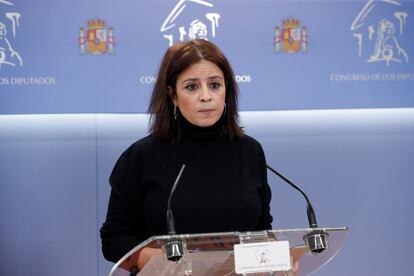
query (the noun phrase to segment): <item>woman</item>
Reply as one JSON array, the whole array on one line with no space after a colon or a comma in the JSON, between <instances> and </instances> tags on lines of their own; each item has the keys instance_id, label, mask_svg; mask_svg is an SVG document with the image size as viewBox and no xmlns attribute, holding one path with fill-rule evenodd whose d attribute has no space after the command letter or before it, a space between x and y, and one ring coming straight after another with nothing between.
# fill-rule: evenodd
<instances>
[{"instance_id":1,"label":"woman","mask_svg":"<svg viewBox=\"0 0 414 276\"><path fill-rule=\"evenodd\" d=\"M272 196L268 185L265 158L261 145L255 140L244 133L238 123L237 103L238 89L233 72L226 58L213 43L203 40L192 40L173 45L167 51L161 64L149 107L151 116L150 135L132 144L121 156L117 162L110 177L111 193L106 220L101 229L102 247L105 258L110 261L115 262L139 243L152 236L167 234L166 215L168 197L175 180L183 164L187 164L175 192L171 205L174 216L177 233L195 233L262 230L271 228L272 218L269 205ZM160 252L149 248L142 251L138 257L138 267L141 268L152 255Z\"/></svg>"}]
</instances>

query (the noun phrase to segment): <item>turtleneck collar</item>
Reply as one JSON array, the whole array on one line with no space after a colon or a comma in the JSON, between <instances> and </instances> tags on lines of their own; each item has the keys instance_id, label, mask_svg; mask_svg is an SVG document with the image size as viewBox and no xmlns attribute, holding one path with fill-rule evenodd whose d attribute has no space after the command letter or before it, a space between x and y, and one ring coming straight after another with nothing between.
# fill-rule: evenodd
<instances>
[{"instance_id":1,"label":"turtleneck collar","mask_svg":"<svg viewBox=\"0 0 414 276\"><path fill-rule=\"evenodd\" d=\"M182 115L178 117L179 123L179 132L180 134L179 141L192 142L196 142L221 141L225 140L225 135L223 127L224 123L221 117L214 125L207 127L200 127L195 125L186 120Z\"/></svg>"}]
</instances>

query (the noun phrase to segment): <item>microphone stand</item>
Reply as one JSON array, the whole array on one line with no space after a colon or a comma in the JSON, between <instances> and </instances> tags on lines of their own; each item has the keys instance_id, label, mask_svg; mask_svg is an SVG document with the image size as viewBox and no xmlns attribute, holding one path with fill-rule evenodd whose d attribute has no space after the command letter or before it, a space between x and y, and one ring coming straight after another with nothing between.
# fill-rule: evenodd
<instances>
[{"instance_id":1,"label":"microphone stand","mask_svg":"<svg viewBox=\"0 0 414 276\"><path fill-rule=\"evenodd\" d=\"M184 254L184 246L182 240L175 238L170 238L165 244L165 252L167 260L177 262L181 259ZM171 235L176 235L175 227L175 223L173 215L171 208L171 200L182 174L184 170L186 165L183 164L173 186L169 196L167 208L167 213L166 217L168 234Z\"/></svg>"},{"instance_id":2,"label":"microphone stand","mask_svg":"<svg viewBox=\"0 0 414 276\"><path fill-rule=\"evenodd\" d=\"M287 178L278 172L268 165L266 165L268 169L279 177L295 189L299 191L304 197L307 203L307 215L309 223L309 227L316 230L314 230L306 234L303 238L310 251L314 254L322 253L328 246L328 233L320 229L315 228L318 228L315 213L310 201L305 193L302 189Z\"/></svg>"}]
</instances>

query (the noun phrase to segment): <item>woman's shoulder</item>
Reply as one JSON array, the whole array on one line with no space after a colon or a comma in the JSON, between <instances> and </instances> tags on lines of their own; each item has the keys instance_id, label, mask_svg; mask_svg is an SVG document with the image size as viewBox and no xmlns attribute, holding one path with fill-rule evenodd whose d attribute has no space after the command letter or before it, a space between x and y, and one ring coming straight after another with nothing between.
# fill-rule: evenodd
<instances>
[{"instance_id":1,"label":"woman's shoulder","mask_svg":"<svg viewBox=\"0 0 414 276\"><path fill-rule=\"evenodd\" d=\"M152 134L150 134L146 136L137 140L129 146L132 148L138 148L138 149L143 147L144 148L148 146L154 145L156 143L156 139L154 138Z\"/></svg>"},{"instance_id":2,"label":"woman's shoulder","mask_svg":"<svg viewBox=\"0 0 414 276\"><path fill-rule=\"evenodd\" d=\"M123 150L118 159L117 163L126 165L134 164L143 160L149 156L151 156L151 153L156 146L157 141L152 135L148 135L144 137L137 140L131 144L125 149Z\"/></svg>"},{"instance_id":3,"label":"woman's shoulder","mask_svg":"<svg viewBox=\"0 0 414 276\"><path fill-rule=\"evenodd\" d=\"M241 136L236 138L236 142L237 141L243 145L255 147L261 147L261 146L260 142L251 136L247 135L248 134L244 134Z\"/></svg>"},{"instance_id":4,"label":"woman's shoulder","mask_svg":"<svg viewBox=\"0 0 414 276\"><path fill-rule=\"evenodd\" d=\"M125 152L129 152L131 154L141 154L150 151L155 147L157 147L160 145L161 141L157 140L159 139L154 138L152 134L150 134L146 136L137 140L128 146L128 147L125 151Z\"/></svg>"},{"instance_id":5,"label":"woman's shoulder","mask_svg":"<svg viewBox=\"0 0 414 276\"><path fill-rule=\"evenodd\" d=\"M143 156L147 157L152 155L161 153L166 150L167 152L170 147L171 147L172 143L171 141L167 140L163 140L155 137L151 134L148 135L134 142L126 149L124 153L126 153L135 157L138 156Z\"/></svg>"},{"instance_id":6,"label":"woman's shoulder","mask_svg":"<svg viewBox=\"0 0 414 276\"><path fill-rule=\"evenodd\" d=\"M251 158L258 158L259 162L262 164L266 164L266 160L264 150L260 142L254 138L246 134L239 138L242 144L241 147L241 151L243 152ZM255 160L257 159L252 159Z\"/></svg>"}]
</instances>

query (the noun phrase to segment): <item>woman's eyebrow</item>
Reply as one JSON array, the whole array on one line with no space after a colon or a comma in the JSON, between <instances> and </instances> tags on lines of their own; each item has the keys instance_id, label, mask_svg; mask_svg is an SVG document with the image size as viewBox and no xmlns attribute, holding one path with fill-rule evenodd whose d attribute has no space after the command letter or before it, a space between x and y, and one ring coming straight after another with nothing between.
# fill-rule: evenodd
<instances>
[{"instance_id":1,"label":"woman's eyebrow","mask_svg":"<svg viewBox=\"0 0 414 276\"><path fill-rule=\"evenodd\" d=\"M188 78L190 79L183 80L182 83L191 81L192 82L198 81L198 79L196 78Z\"/></svg>"},{"instance_id":2,"label":"woman's eyebrow","mask_svg":"<svg viewBox=\"0 0 414 276\"><path fill-rule=\"evenodd\" d=\"M220 79L221 81L222 77L218 75L217 76L213 76L207 78L209 79Z\"/></svg>"}]
</instances>

